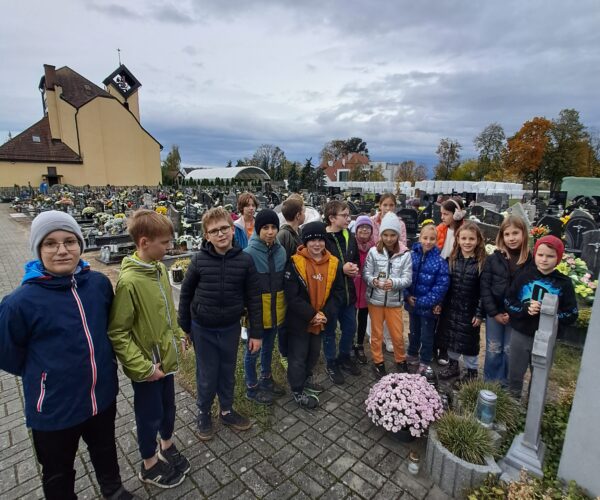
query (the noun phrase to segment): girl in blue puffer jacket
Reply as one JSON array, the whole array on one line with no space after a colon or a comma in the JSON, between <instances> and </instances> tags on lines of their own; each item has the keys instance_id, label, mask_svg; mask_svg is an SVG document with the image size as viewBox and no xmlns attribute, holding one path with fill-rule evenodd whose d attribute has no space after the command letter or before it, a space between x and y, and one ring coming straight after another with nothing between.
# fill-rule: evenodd
<instances>
[{"instance_id":1,"label":"girl in blue puffer jacket","mask_svg":"<svg viewBox=\"0 0 600 500\"><path fill-rule=\"evenodd\" d=\"M433 312L433 308L442 303L450 282L447 261L441 257L440 251L436 246L437 233L433 223L422 226L418 244L413 245L411 253L412 261L412 284L404 292L406 308L409 313L410 325L408 356L407 360L409 365L415 365L420 363L418 373L423 373L431 362L433 354L433 346L436 318Z\"/></svg>"}]
</instances>

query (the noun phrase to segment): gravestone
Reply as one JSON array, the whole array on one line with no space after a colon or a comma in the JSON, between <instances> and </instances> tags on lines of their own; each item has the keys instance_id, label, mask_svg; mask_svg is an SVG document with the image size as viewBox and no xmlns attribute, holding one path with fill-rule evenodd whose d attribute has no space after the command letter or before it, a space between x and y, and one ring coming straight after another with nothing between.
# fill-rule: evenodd
<instances>
[{"instance_id":1,"label":"gravestone","mask_svg":"<svg viewBox=\"0 0 600 500\"><path fill-rule=\"evenodd\" d=\"M543 477L543 466L545 450L545 445L541 440L541 427L550 371L552 364L558 325L557 311L558 307L558 296L548 293L543 298L538 329L535 335L531 356L531 362L532 370L529 391L529 398L524 432L515 437L507 454L500 462L500 466L504 472L502 479L510 481L518 481L520 472L523 468L536 477Z\"/></svg>"},{"instance_id":2,"label":"gravestone","mask_svg":"<svg viewBox=\"0 0 600 500\"><path fill-rule=\"evenodd\" d=\"M407 195L403 193L400 193L396 195L397 202L397 206L401 208L406 208L407 196Z\"/></svg>"},{"instance_id":3,"label":"gravestone","mask_svg":"<svg viewBox=\"0 0 600 500\"><path fill-rule=\"evenodd\" d=\"M493 210L489 209L485 211L484 215L483 222L487 224L496 226L500 226L504 220L504 216L501 214Z\"/></svg>"},{"instance_id":4,"label":"gravestone","mask_svg":"<svg viewBox=\"0 0 600 500\"><path fill-rule=\"evenodd\" d=\"M179 211L172 205L170 205L167 210L167 216L171 221L173 225L175 234L176 236L181 234L181 215Z\"/></svg>"},{"instance_id":5,"label":"gravestone","mask_svg":"<svg viewBox=\"0 0 600 500\"><path fill-rule=\"evenodd\" d=\"M415 210L406 208L407 209L401 209L396 212L398 216L402 219L405 224L406 228L407 235L407 239L411 239L415 238L418 231L418 214Z\"/></svg>"},{"instance_id":6,"label":"gravestone","mask_svg":"<svg viewBox=\"0 0 600 500\"><path fill-rule=\"evenodd\" d=\"M593 307L584 348L572 407L568 423L558 472L558 476L566 482L573 480L586 490L591 497L600 496L600 453L600 434L598 430L598 415L600 415L600 399L598 395L598 380L600 380L600 364L598 360L600 356L600 300L595 300Z\"/></svg>"},{"instance_id":7,"label":"gravestone","mask_svg":"<svg viewBox=\"0 0 600 500\"><path fill-rule=\"evenodd\" d=\"M432 213L432 217L434 221L435 224L437 225L441 223L441 205L440 205L436 203L433 204Z\"/></svg>"},{"instance_id":8,"label":"gravestone","mask_svg":"<svg viewBox=\"0 0 600 500\"><path fill-rule=\"evenodd\" d=\"M149 193L144 193L142 196L142 208L148 209L152 209L153 205L154 205L154 200L153 196Z\"/></svg>"},{"instance_id":9,"label":"gravestone","mask_svg":"<svg viewBox=\"0 0 600 500\"><path fill-rule=\"evenodd\" d=\"M471 215L477 217L480 221L483 220L483 217L485 213L485 208L480 205L476 205L472 207L470 211Z\"/></svg>"},{"instance_id":10,"label":"gravestone","mask_svg":"<svg viewBox=\"0 0 600 500\"><path fill-rule=\"evenodd\" d=\"M549 215L545 215L545 216L541 218L538 222L538 226L544 225L548 227L551 232L548 234L561 238L562 236L563 228L563 224L561 220L557 217Z\"/></svg>"},{"instance_id":11,"label":"gravestone","mask_svg":"<svg viewBox=\"0 0 600 500\"><path fill-rule=\"evenodd\" d=\"M549 200L549 205L566 207L567 201L568 191L550 191Z\"/></svg>"},{"instance_id":12,"label":"gravestone","mask_svg":"<svg viewBox=\"0 0 600 500\"><path fill-rule=\"evenodd\" d=\"M565 229L565 246L567 251L579 255L582 249L583 243L583 234L587 231L591 231L597 229L595 222L589 217L572 217L567 223Z\"/></svg>"},{"instance_id":13,"label":"gravestone","mask_svg":"<svg viewBox=\"0 0 600 500\"><path fill-rule=\"evenodd\" d=\"M526 203L526 204L517 204L513 206L513 210L518 205L522 208L523 213L525 214L526 218L530 225L533 225L536 219L536 212L537 210L535 205L530 203ZM523 217L522 214L521 217Z\"/></svg>"},{"instance_id":14,"label":"gravestone","mask_svg":"<svg viewBox=\"0 0 600 500\"><path fill-rule=\"evenodd\" d=\"M583 234L581 258L585 261L594 280L598 279L600 271L600 229L587 231Z\"/></svg>"},{"instance_id":15,"label":"gravestone","mask_svg":"<svg viewBox=\"0 0 600 500\"><path fill-rule=\"evenodd\" d=\"M588 211L580 209L576 209L570 214L571 218L583 218L592 219L593 221L593 217Z\"/></svg>"},{"instance_id":16,"label":"gravestone","mask_svg":"<svg viewBox=\"0 0 600 500\"><path fill-rule=\"evenodd\" d=\"M485 243L495 244L496 239L499 229L499 225L493 225L480 222L475 222L481 231L484 239Z\"/></svg>"}]
</instances>

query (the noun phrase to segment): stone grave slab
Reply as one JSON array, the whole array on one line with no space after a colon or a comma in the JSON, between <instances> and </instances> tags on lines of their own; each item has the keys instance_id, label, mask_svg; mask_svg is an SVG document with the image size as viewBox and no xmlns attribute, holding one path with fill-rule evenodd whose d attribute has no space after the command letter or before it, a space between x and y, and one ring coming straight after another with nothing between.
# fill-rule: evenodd
<instances>
[{"instance_id":1,"label":"stone grave slab","mask_svg":"<svg viewBox=\"0 0 600 500\"><path fill-rule=\"evenodd\" d=\"M586 263L594 280L599 278L600 270L600 229L586 231L583 235L581 257Z\"/></svg>"},{"instance_id":2,"label":"stone grave slab","mask_svg":"<svg viewBox=\"0 0 600 500\"><path fill-rule=\"evenodd\" d=\"M167 210L167 216L171 221L173 225L176 234L181 234L181 213L172 205L170 205Z\"/></svg>"},{"instance_id":3,"label":"stone grave slab","mask_svg":"<svg viewBox=\"0 0 600 500\"><path fill-rule=\"evenodd\" d=\"M475 222L481 231L484 237L485 243L495 244L496 238L499 231L499 225L493 225L480 222Z\"/></svg>"},{"instance_id":4,"label":"stone grave slab","mask_svg":"<svg viewBox=\"0 0 600 500\"><path fill-rule=\"evenodd\" d=\"M565 246L567 251L579 255L582 249L583 243L583 234L587 231L597 230L595 222L590 217L572 217L567 223L565 229L565 238L566 242Z\"/></svg>"},{"instance_id":5,"label":"stone grave slab","mask_svg":"<svg viewBox=\"0 0 600 500\"><path fill-rule=\"evenodd\" d=\"M480 205L476 205L471 208L470 213L474 216L481 220L482 220L485 213L485 208Z\"/></svg>"},{"instance_id":6,"label":"stone grave slab","mask_svg":"<svg viewBox=\"0 0 600 500\"><path fill-rule=\"evenodd\" d=\"M500 226L504 220L504 216L501 214L495 211L490 209L485 211L483 219L483 222L487 224L496 226Z\"/></svg>"},{"instance_id":7,"label":"stone grave slab","mask_svg":"<svg viewBox=\"0 0 600 500\"><path fill-rule=\"evenodd\" d=\"M551 235L561 238L563 231L563 224L561 220L557 217L550 215L544 215L538 222L538 226L544 225L548 227Z\"/></svg>"},{"instance_id":8,"label":"stone grave slab","mask_svg":"<svg viewBox=\"0 0 600 500\"><path fill-rule=\"evenodd\" d=\"M407 239L414 238L418 232L418 214L415 210L406 208L407 209L401 209L396 212L398 216L402 219L405 224L406 228L407 235Z\"/></svg>"},{"instance_id":9,"label":"stone grave slab","mask_svg":"<svg viewBox=\"0 0 600 500\"><path fill-rule=\"evenodd\" d=\"M440 205L436 203L433 204L432 213L432 217L434 221L435 224L437 225L441 223L441 205Z\"/></svg>"}]
</instances>

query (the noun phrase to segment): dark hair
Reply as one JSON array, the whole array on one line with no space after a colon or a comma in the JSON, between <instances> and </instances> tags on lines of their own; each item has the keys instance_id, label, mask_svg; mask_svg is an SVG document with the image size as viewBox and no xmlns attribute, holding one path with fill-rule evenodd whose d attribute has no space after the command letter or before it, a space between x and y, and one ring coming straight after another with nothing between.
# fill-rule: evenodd
<instances>
[{"instance_id":1,"label":"dark hair","mask_svg":"<svg viewBox=\"0 0 600 500\"><path fill-rule=\"evenodd\" d=\"M387 199L389 198L390 199L393 201L394 205L397 205L397 201L396 196L392 193L386 192L381 195L378 204L379 202L379 206Z\"/></svg>"},{"instance_id":2,"label":"dark hair","mask_svg":"<svg viewBox=\"0 0 600 500\"><path fill-rule=\"evenodd\" d=\"M331 226L330 216L336 216L339 212L348 208L348 204L345 202L336 200L332 200L325 205L324 210L324 217L326 226Z\"/></svg>"},{"instance_id":3,"label":"dark hair","mask_svg":"<svg viewBox=\"0 0 600 500\"><path fill-rule=\"evenodd\" d=\"M293 221L297 215L301 213L304 208L304 203L296 198L289 198L284 201L281 208L281 212L284 217L286 221Z\"/></svg>"}]
</instances>

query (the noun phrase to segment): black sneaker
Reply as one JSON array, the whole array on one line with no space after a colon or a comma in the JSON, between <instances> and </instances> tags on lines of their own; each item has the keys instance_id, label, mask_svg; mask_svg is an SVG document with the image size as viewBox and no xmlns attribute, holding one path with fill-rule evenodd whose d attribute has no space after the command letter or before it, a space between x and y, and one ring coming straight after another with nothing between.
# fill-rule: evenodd
<instances>
[{"instance_id":1,"label":"black sneaker","mask_svg":"<svg viewBox=\"0 0 600 500\"><path fill-rule=\"evenodd\" d=\"M312 375L307 378L305 382L304 389L312 393L320 393L324 391L324 387L316 382L315 383L314 378Z\"/></svg>"},{"instance_id":2,"label":"black sneaker","mask_svg":"<svg viewBox=\"0 0 600 500\"><path fill-rule=\"evenodd\" d=\"M349 355L338 360L338 365L341 369L350 374L354 376L359 376L361 373L360 369L354 360L353 361Z\"/></svg>"},{"instance_id":3,"label":"black sneaker","mask_svg":"<svg viewBox=\"0 0 600 500\"><path fill-rule=\"evenodd\" d=\"M205 441L211 440L214 436L214 432L212 422L212 418L210 413L200 413L197 420L198 424L198 429L197 434L200 440Z\"/></svg>"},{"instance_id":4,"label":"black sneaker","mask_svg":"<svg viewBox=\"0 0 600 500\"><path fill-rule=\"evenodd\" d=\"M267 378L262 378L259 383L260 388L264 391L269 393L276 398L285 395L286 393L285 389L280 385L276 383L272 377Z\"/></svg>"},{"instance_id":5,"label":"black sneaker","mask_svg":"<svg viewBox=\"0 0 600 500\"><path fill-rule=\"evenodd\" d=\"M247 399L256 403L260 405L272 405L273 401L273 398L271 394L263 390L257 386L253 388L248 387L246 393L246 397Z\"/></svg>"},{"instance_id":6,"label":"black sneaker","mask_svg":"<svg viewBox=\"0 0 600 500\"><path fill-rule=\"evenodd\" d=\"M378 379L380 379L387 374L384 362L379 364L375 364L374 367L375 375L376 375Z\"/></svg>"},{"instance_id":7,"label":"black sneaker","mask_svg":"<svg viewBox=\"0 0 600 500\"><path fill-rule=\"evenodd\" d=\"M407 373L408 371L408 366L405 360L404 362L402 362L396 363L397 373Z\"/></svg>"},{"instance_id":8,"label":"black sneaker","mask_svg":"<svg viewBox=\"0 0 600 500\"><path fill-rule=\"evenodd\" d=\"M176 487L184 481L185 475L177 471L168 463L161 460L158 460L154 466L147 470L145 468L142 462L140 474L138 476L141 481L165 489Z\"/></svg>"},{"instance_id":9,"label":"black sneaker","mask_svg":"<svg viewBox=\"0 0 600 500\"><path fill-rule=\"evenodd\" d=\"M439 371L438 375L440 379L445 380L456 377L460 375L460 369L458 360L450 360L448 366L447 366Z\"/></svg>"},{"instance_id":10,"label":"black sneaker","mask_svg":"<svg viewBox=\"0 0 600 500\"><path fill-rule=\"evenodd\" d=\"M299 406L309 409L315 409L319 404L319 399L315 394L311 394L306 392L294 392L293 395L294 399Z\"/></svg>"},{"instance_id":11,"label":"black sneaker","mask_svg":"<svg viewBox=\"0 0 600 500\"><path fill-rule=\"evenodd\" d=\"M232 410L225 414L220 412L220 419L222 423L236 430L241 431L249 430L252 426L252 422L248 418L244 417L232 409Z\"/></svg>"},{"instance_id":12,"label":"black sneaker","mask_svg":"<svg viewBox=\"0 0 600 500\"><path fill-rule=\"evenodd\" d=\"M340 368L336 363L332 365L328 365L326 369L327 374L333 383L337 385L341 385L345 383L345 380Z\"/></svg>"},{"instance_id":13,"label":"black sneaker","mask_svg":"<svg viewBox=\"0 0 600 500\"><path fill-rule=\"evenodd\" d=\"M158 457L161 460L168 463L178 472L183 474L187 474L191 467L190 462L179 452L174 443L170 447L165 450L159 448Z\"/></svg>"},{"instance_id":14,"label":"black sneaker","mask_svg":"<svg viewBox=\"0 0 600 500\"><path fill-rule=\"evenodd\" d=\"M363 365L367 363L367 359L364 351L364 347L361 345L355 345L353 348L354 354L356 359L359 363Z\"/></svg>"}]
</instances>

